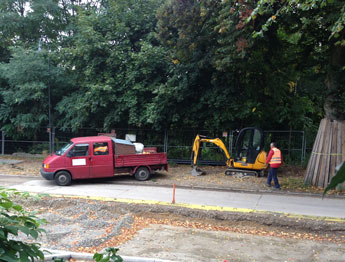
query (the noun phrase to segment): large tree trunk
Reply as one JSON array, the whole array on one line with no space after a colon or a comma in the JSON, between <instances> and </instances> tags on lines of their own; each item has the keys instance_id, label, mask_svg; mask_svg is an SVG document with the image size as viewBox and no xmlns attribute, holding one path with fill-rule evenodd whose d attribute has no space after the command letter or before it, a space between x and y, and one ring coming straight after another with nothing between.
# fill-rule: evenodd
<instances>
[{"instance_id":1,"label":"large tree trunk","mask_svg":"<svg viewBox=\"0 0 345 262\"><path fill-rule=\"evenodd\" d=\"M316 139L315 140L313 148L304 179L304 183L311 185L325 188L335 174L335 167L344 161L345 161L345 120L345 74L344 70L345 62L345 47L338 45L340 46L334 46L330 55L330 64L326 82L328 90L328 95L325 101L324 107L326 118L321 121Z\"/></svg>"},{"instance_id":2,"label":"large tree trunk","mask_svg":"<svg viewBox=\"0 0 345 262\"><path fill-rule=\"evenodd\" d=\"M330 58L330 63L326 80L326 84L328 92L328 94L325 100L324 107L325 113L327 118L333 120L345 120L345 46L334 46L331 53Z\"/></svg>"}]
</instances>

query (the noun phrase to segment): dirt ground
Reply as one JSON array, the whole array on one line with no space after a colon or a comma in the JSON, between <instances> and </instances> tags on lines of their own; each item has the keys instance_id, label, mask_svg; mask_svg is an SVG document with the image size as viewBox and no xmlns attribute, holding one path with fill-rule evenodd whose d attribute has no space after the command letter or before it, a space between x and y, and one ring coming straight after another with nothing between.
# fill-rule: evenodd
<instances>
[{"instance_id":1,"label":"dirt ground","mask_svg":"<svg viewBox=\"0 0 345 262\"><path fill-rule=\"evenodd\" d=\"M100 251L106 247L120 247L119 255L126 256L146 257L188 262L195 261L201 262L250 261L345 261L345 228L343 224L323 221L307 220L285 217L279 215L273 216L250 214L245 216L240 214L223 212L190 210L183 208L139 205L129 205L111 202L91 201L78 199L56 198L45 197L44 199L25 201L22 204L38 212L38 217L46 219L49 223L43 226L47 232L38 239L43 248L57 249L69 251L95 253Z\"/></svg>"},{"instance_id":2,"label":"dirt ground","mask_svg":"<svg viewBox=\"0 0 345 262\"><path fill-rule=\"evenodd\" d=\"M278 261L345 261L344 246L331 243L324 243L316 241L293 239L283 239L276 237L265 236L265 237L252 234L247 234L219 231L212 231L177 227L162 225L153 225L140 231L134 240L128 242L121 246L121 252L126 254L130 253L136 256L144 253L149 255L149 257L157 257L177 261L203 261L207 262L216 261ZM179 250L175 253L171 251Z\"/></svg>"}]
</instances>

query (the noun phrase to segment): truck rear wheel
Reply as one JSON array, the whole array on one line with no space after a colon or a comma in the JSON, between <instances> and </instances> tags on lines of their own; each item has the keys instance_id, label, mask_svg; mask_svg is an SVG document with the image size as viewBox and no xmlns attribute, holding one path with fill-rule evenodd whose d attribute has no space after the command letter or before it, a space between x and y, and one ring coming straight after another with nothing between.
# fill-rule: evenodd
<instances>
[{"instance_id":1,"label":"truck rear wheel","mask_svg":"<svg viewBox=\"0 0 345 262\"><path fill-rule=\"evenodd\" d=\"M135 175L135 179L139 181L145 181L149 179L150 177L150 173L148 169L149 168L143 167L139 167L136 171Z\"/></svg>"},{"instance_id":2,"label":"truck rear wheel","mask_svg":"<svg viewBox=\"0 0 345 262\"><path fill-rule=\"evenodd\" d=\"M67 186L71 184L71 175L67 172L65 171L61 171L59 172L55 175L54 179L57 185L62 186Z\"/></svg>"}]
</instances>

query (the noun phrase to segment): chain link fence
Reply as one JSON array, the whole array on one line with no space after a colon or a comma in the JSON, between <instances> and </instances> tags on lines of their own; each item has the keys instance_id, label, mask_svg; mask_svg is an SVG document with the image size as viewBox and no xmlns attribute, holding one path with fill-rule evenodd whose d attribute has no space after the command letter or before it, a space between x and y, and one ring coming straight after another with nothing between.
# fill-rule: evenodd
<instances>
[{"instance_id":1,"label":"chain link fence","mask_svg":"<svg viewBox=\"0 0 345 262\"><path fill-rule=\"evenodd\" d=\"M221 138L231 155L232 155L236 139L238 134L238 130L198 130L192 129L166 130L158 131L150 129L145 129L115 128L111 130L84 128L79 129L77 133L69 130L52 129L50 134L46 128L42 128L37 135L37 139L32 140L18 139L14 139L8 134L2 131L1 142L1 154L11 154L19 152L33 154L40 154L47 155L51 151L55 151L67 143L71 138L81 136L94 136L103 133L116 133L116 137L120 139L125 139L127 134L135 135L136 141L142 143L147 147L156 147L158 152L167 152L169 161L180 163L190 164L192 145L197 134L203 135L212 138ZM265 143L265 150L269 152L269 144L273 141L277 143L278 148L280 148L284 157L284 162L292 164L300 164L304 162L308 153L306 137L304 131L288 130L269 130L264 131ZM223 152L215 145L206 143L202 143L199 158L202 163L218 165L224 164L226 158Z\"/></svg>"}]
</instances>

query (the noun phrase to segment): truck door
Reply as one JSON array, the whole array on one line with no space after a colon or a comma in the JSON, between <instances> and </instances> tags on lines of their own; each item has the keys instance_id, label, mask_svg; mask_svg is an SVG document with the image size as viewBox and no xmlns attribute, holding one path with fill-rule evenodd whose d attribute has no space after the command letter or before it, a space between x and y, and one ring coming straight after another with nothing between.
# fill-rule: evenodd
<instances>
[{"instance_id":1,"label":"truck door","mask_svg":"<svg viewBox=\"0 0 345 262\"><path fill-rule=\"evenodd\" d=\"M92 144L92 151L93 153L91 157L91 177L110 177L114 175L113 158L113 154L111 154L110 146L108 142L96 142Z\"/></svg>"},{"instance_id":2,"label":"truck door","mask_svg":"<svg viewBox=\"0 0 345 262\"><path fill-rule=\"evenodd\" d=\"M75 144L68 153L67 156L67 160L68 166L71 172L73 179L78 179L89 178L90 174L90 163L89 144Z\"/></svg>"}]
</instances>

